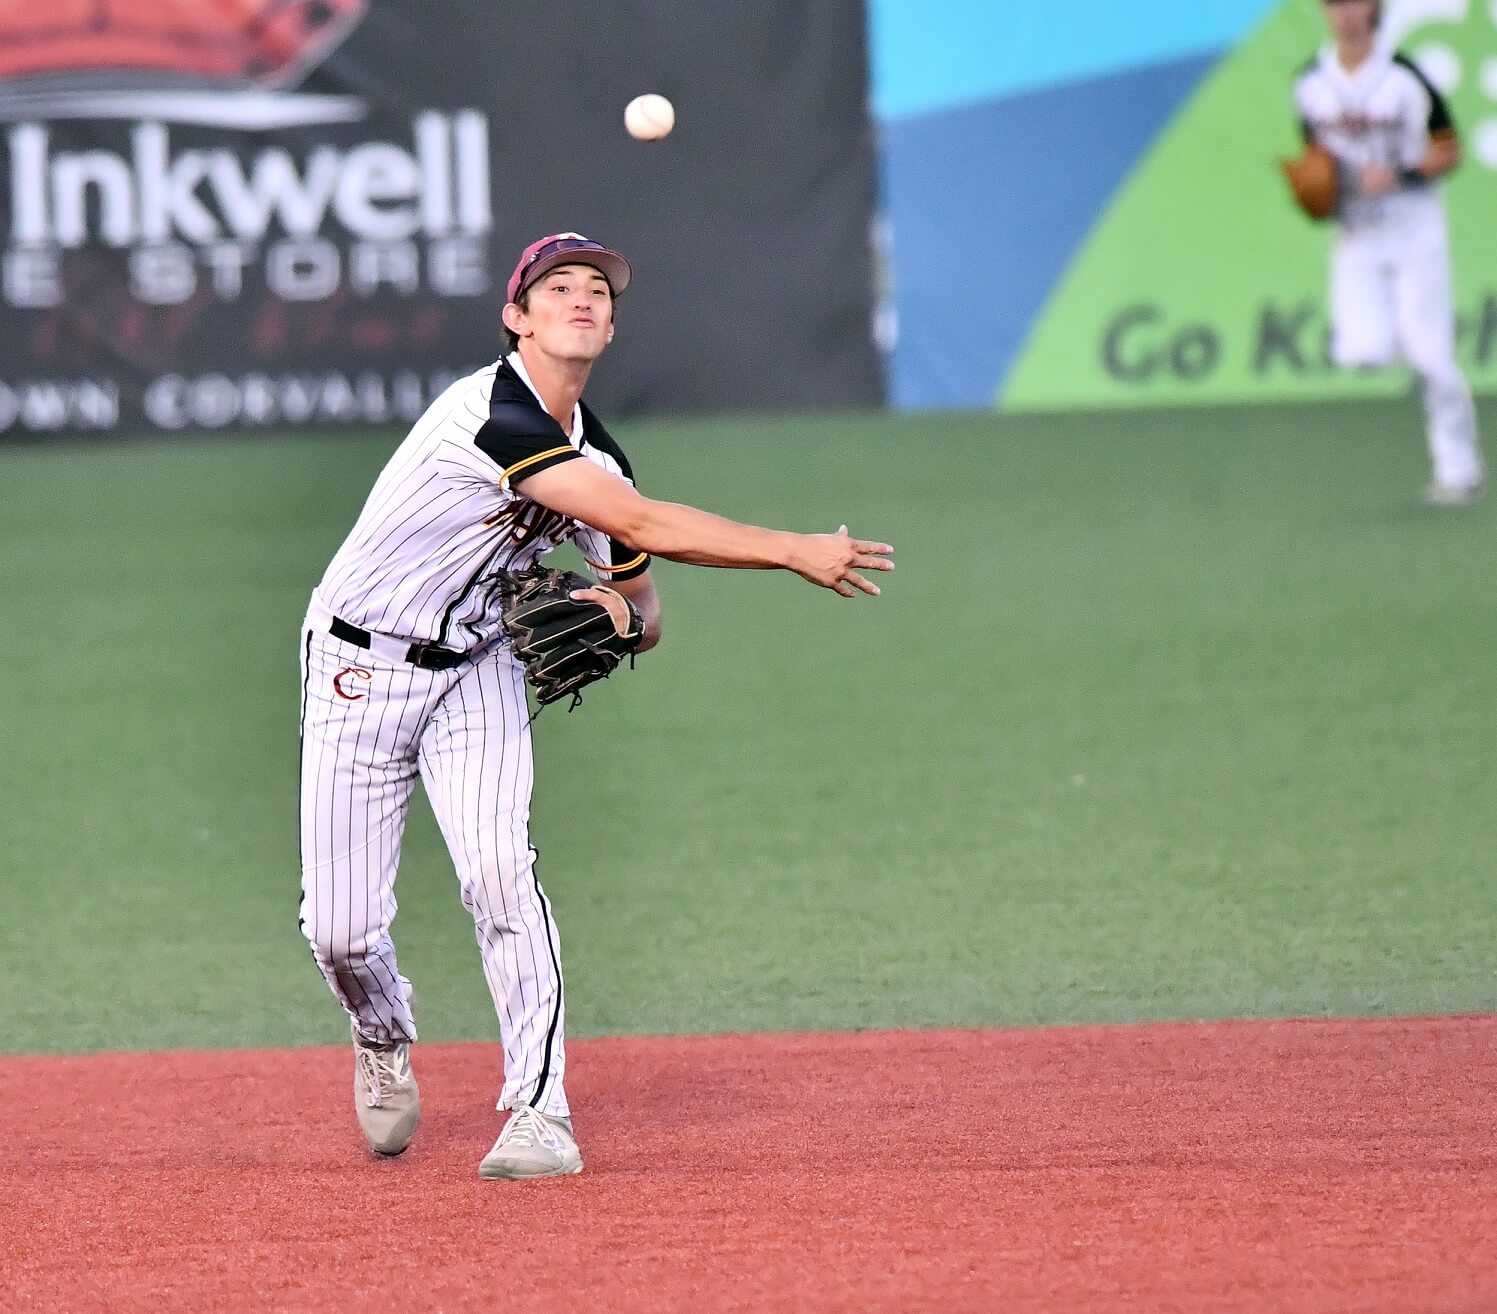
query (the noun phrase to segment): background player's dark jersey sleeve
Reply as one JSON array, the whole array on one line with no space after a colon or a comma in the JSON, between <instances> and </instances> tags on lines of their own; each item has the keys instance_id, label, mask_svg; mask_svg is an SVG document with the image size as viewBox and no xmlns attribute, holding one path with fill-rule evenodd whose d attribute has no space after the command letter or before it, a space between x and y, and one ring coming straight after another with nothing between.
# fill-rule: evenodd
<instances>
[{"instance_id":1,"label":"background player's dark jersey sleeve","mask_svg":"<svg viewBox=\"0 0 1497 1314\"><path fill-rule=\"evenodd\" d=\"M526 477L581 455L555 420L544 411L521 381L504 369L496 373L487 418L474 436L474 444L504 470L500 483L513 487L512 480Z\"/></svg>"},{"instance_id":2,"label":"background player's dark jersey sleeve","mask_svg":"<svg viewBox=\"0 0 1497 1314\"><path fill-rule=\"evenodd\" d=\"M1447 101L1416 64L1401 53L1394 55L1394 62L1406 69L1419 81L1429 98L1430 108L1426 127L1431 137L1454 136L1457 129Z\"/></svg>"}]
</instances>

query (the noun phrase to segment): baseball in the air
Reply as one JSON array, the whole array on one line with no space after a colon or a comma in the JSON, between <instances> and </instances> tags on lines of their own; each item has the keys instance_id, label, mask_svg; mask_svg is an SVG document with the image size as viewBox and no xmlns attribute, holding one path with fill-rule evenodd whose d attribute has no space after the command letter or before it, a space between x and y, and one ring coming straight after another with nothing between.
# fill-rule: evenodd
<instances>
[{"instance_id":1,"label":"baseball in the air","mask_svg":"<svg viewBox=\"0 0 1497 1314\"><path fill-rule=\"evenodd\" d=\"M664 96L652 92L635 97L626 107L624 118L626 128L630 136L638 140L649 141L663 139L672 131L676 119L673 104Z\"/></svg>"}]
</instances>

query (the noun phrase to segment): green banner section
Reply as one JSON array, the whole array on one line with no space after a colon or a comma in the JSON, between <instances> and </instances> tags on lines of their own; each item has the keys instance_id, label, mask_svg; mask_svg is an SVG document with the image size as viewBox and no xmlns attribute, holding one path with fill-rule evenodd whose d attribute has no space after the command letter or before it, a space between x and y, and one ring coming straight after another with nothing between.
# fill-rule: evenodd
<instances>
[{"instance_id":1,"label":"green banner section","mask_svg":"<svg viewBox=\"0 0 1497 1314\"><path fill-rule=\"evenodd\" d=\"M1300 149L1291 89L1294 73L1326 39L1319 0L1288 0L1209 77L1124 184L1046 305L997 400L1009 410L1181 404L1388 394L1408 386L1402 370L1367 376L1336 371L1327 360L1329 328L1325 305L1332 226L1311 224L1293 207L1275 161ZM1447 93L1466 145L1466 163L1446 186L1455 262L1461 358L1477 391L1497 392L1497 7L1486 0L1407 0L1389 11L1393 35Z\"/></svg>"}]
</instances>

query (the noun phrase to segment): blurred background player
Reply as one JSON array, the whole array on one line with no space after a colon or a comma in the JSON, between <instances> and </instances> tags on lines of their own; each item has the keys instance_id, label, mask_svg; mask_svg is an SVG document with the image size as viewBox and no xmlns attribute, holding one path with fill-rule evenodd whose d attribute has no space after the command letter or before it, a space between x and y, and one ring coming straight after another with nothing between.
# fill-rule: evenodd
<instances>
[{"instance_id":1,"label":"blurred background player","mask_svg":"<svg viewBox=\"0 0 1497 1314\"><path fill-rule=\"evenodd\" d=\"M1341 368L1385 368L1402 359L1414 369L1422 388L1433 474L1425 499L1436 505L1463 505L1479 499L1485 488L1472 392L1456 360L1448 228L1439 181L1460 163L1460 140L1445 100L1415 64L1381 37L1379 0L1323 0L1332 40L1296 79L1295 97L1306 140L1324 146L1341 163L1342 193L1330 280L1333 358Z\"/></svg>"}]
</instances>

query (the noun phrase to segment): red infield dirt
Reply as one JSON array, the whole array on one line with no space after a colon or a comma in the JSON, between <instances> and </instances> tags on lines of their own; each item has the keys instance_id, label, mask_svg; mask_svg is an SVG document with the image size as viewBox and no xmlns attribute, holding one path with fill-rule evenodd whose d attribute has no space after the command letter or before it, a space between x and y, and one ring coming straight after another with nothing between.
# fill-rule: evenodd
<instances>
[{"instance_id":1,"label":"red infield dirt","mask_svg":"<svg viewBox=\"0 0 1497 1314\"><path fill-rule=\"evenodd\" d=\"M414 1147L397 1161L376 1161L365 1152L351 1113L351 1055L342 1049L0 1061L0 1106L6 1113L0 1181L0 1307L9 1310L345 1310L832 1311L1260 1312L1318 1314L1497 1311L1497 1016L1351 1022L1298 1022L585 1041L572 1045L569 1084L588 1170L579 1178L518 1184L480 1182L475 1167L497 1133L495 1047L422 1045L416 1056L426 1119Z\"/></svg>"}]
</instances>

